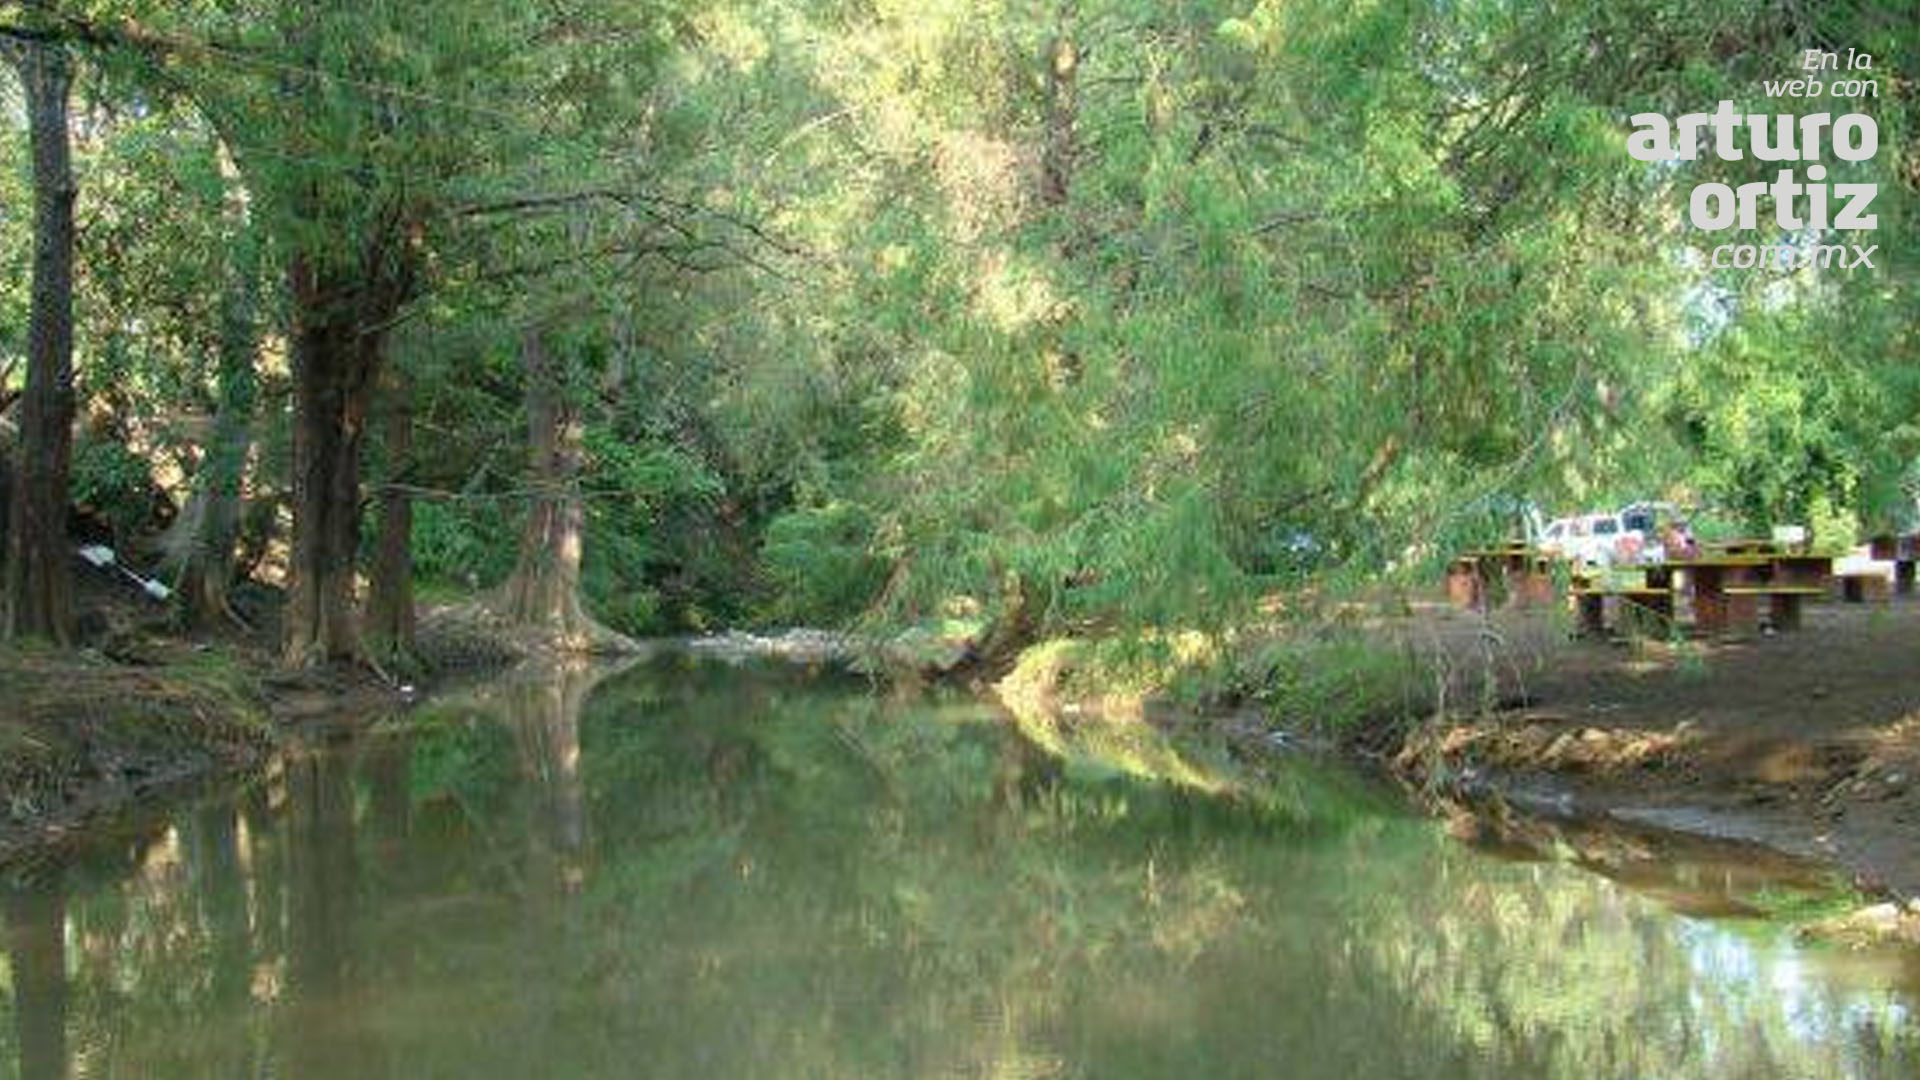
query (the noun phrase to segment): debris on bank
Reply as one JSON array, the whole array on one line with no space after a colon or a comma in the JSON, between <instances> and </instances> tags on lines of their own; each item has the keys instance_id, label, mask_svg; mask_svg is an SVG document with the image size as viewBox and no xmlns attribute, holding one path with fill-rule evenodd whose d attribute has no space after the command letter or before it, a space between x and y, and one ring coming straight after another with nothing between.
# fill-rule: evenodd
<instances>
[{"instance_id":1,"label":"debris on bank","mask_svg":"<svg viewBox=\"0 0 1920 1080\"><path fill-rule=\"evenodd\" d=\"M1871 905L1841 916L1809 924L1799 929L1798 936L1804 942L1853 948L1875 948L1891 945L1920 946L1920 899L1904 902L1887 902Z\"/></svg>"},{"instance_id":2,"label":"debris on bank","mask_svg":"<svg viewBox=\"0 0 1920 1080\"><path fill-rule=\"evenodd\" d=\"M836 666L864 674L909 675L930 679L953 674L975 660L978 654L975 635L912 628L889 637L880 638L809 628L796 628L768 633L734 631L686 639L683 647L697 655L733 664L767 660L806 665Z\"/></svg>"},{"instance_id":3,"label":"debris on bank","mask_svg":"<svg viewBox=\"0 0 1920 1080\"><path fill-rule=\"evenodd\" d=\"M769 634L759 634L737 630L687 639L684 647L697 655L727 663L738 664L756 660L773 660L812 665L851 665L863 655L861 643L852 636L824 630L798 628Z\"/></svg>"}]
</instances>

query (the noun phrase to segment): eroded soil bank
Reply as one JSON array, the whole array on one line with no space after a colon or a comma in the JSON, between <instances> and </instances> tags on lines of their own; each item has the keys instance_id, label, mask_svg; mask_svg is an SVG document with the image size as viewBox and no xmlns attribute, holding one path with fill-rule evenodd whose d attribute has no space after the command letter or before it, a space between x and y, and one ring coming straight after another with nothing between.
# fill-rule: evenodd
<instances>
[{"instance_id":1,"label":"eroded soil bank","mask_svg":"<svg viewBox=\"0 0 1920 1080\"><path fill-rule=\"evenodd\" d=\"M256 675L224 653L183 647L143 664L130 664L95 655L16 648L0 651L0 859L40 844L56 843L94 816L211 776L244 769L262 760L272 744L268 699Z\"/></svg>"},{"instance_id":2,"label":"eroded soil bank","mask_svg":"<svg viewBox=\"0 0 1920 1080\"><path fill-rule=\"evenodd\" d=\"M90 821L140 803L159 803L181 790L262 765L287 733L382 717L421 699L430 688L497 671L526 659L550 658L554 647L536 634L458 616L475 605L427 611L408 671L364 667L288 672L278 664L278 592L257 587L246 592L248 625L224 625L199 633L183 633L157 608L130 596L115 583L85 577L80 581L83 634L79 649L61 650L30 645L0 648L0 862L28 850L77 839Z\"/></svg>"},{"instance_id":3,"label":"eroded soil bank","mask_svg":"<svg viewBox=\"0 0 1920 1080\"><path fill-rule=\"evenodd\" d=\"M1790 852L1830 858L1856 875L1864 889L1920 898L1920 602L1869 607L1837 605L1814 608L1801 632L1719 644L1571 642L1501 673L1501 698L1512 705L1471 719L1418 724L1364 741L1403 777L1427 790L1503 797L1517 802L1765 843Z\"/></svg>"}]
</instances>

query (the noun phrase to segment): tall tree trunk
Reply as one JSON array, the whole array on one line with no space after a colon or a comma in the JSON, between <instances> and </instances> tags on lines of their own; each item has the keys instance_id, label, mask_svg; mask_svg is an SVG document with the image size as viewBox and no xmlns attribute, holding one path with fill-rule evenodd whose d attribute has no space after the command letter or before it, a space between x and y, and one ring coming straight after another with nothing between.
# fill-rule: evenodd
<instances>
[{"instance_id":1,"label":"tall tree trunk","mask_svg":"<svg viewBox=\"0 0 1920 1080\"><path fill-rule=\"evenodd\" d=\"M319 276L306 255L295 255L289 272L293 307L292 356L296 391L292 477L293 537L283 632L283 660L289 667L307 667L362 659L353 606L358 539L361 453L379 352L363 339L349 299L355 287Z\"/></svg>"},{"instance_id":2,"label":"tall tree trunk","mask_svg":"<svg viewBox=\"0 0 1920 1080\"><path fill-rule=\"evenodd\" d=\"M411 554L412 498L401 486L412 474L413 432L412 387L408 379L396 372L383 381L380 413L386 484L382 493L379 535L369 585L367 620L367 633L374 652L383 658L405 660L414 653L416 621Z\"/></svg>"},{"instance_id":3,"label":"tall tree trunk","mask_svg":"<svg viewBox=\"0 0 1920 1080\"><path fill-rule=\"evenodd\" d=\"M0 581L3 581L4 569L7 563L9 550L11 490L15 468L11 445L14 431L5 414L5 403L0 400ZM0 594L0 619L4 619L5 597Z\"/></svg>"},{"instance_id":4,"label":"tall tree trunk","mask_svg":"<svg viewBox=\"0 0 1920 1080\"><path fill-rule=\"evenodd\" d=\"M15 60L25 92L33 164L34 208L34 252L27 378L9 502L4 585L0 606L0 639L37 635L67 645L73 638L72 585L67 525L74 397L72 359L75 180L72 173L68 121L72 68L63 47L43 40L16 44Z\"/></svg>"},{"instance_id":5,"label":"tall tree trunk","mask_svg":"<svg viewBox=\"0 0 1920 1080\"><path fill-rule=\"evenodd\" d=\"M505 616L518 623L551 631L558 639L590 638L596 629L581 605L579 590L585 509L577 486L583 455L583 424L578 405L570 400L564 380L548 350L541 331L529 330L523 339L530 460L529 483L534 490L515 568L505 586L502 605Z\"/></svg>"},{"instance_id":6,"label":"tall tree trunk","mask_svg":"<svg viewBox=\"0 0 1920 1080\"><path fill-rule=\"evenodd\" d=\"M384 362L388 326L413 294L415 271L423 241L422 228L397 211L368 235L360 264L321 271L310 253L298 253L289 262L292 309L292 355L295 390L292 554L283 628L283 662L292 668L365 660L354 608L359 531L362 451L375 388Z\"/></svg>"}]
</instances>

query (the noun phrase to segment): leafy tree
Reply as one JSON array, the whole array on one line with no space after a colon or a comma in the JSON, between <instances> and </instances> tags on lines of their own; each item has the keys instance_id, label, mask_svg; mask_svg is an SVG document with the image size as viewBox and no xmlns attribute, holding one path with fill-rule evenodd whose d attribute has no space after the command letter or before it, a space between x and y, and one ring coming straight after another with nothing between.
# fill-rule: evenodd
<instances>
[{"instance_id":1,"label":"leafy tree","mask_svg":"<svg viewBox=\"0 0 1920 1080\"><path fill-rule=\"evenodd\" d=\"M257 5L109 0L0 8L0 25L44 26L103 75L80 151L97 194L81 250L79 348L90 438L146 460L179 583L201 617L225 608L218 588L262 550L279 497L291 512L285 658L295 664L408 653L416 569L431 592L484 590L500 613L564 639L751 620L991 620L996 650L1063 632L1166 641L1185 629L1232 630L1259 622L1269 593L1427 573L1435 558L1494 529L1490 506L1667 495L1728 506L1752 522L1817 517L1829 531L1898 525L1913 503L1911 256L1870 274L1770 281L1701 266L1676 209L1693 182L1751 180L1753 162L1694 161L1651 170L1622 153L1628 115L1735 100L1769 112L1755 88L1810 46L1901 52L1913 29L1878 8L1645 0L1616 4L1055 0L848 4L816 0L528 7L501 2ZM1873 101L1884 150L1846 176L1880 183L1884 234L1912 232L1914 102L1911 83L1890 73Z\"/></svg>"}]
</instances>

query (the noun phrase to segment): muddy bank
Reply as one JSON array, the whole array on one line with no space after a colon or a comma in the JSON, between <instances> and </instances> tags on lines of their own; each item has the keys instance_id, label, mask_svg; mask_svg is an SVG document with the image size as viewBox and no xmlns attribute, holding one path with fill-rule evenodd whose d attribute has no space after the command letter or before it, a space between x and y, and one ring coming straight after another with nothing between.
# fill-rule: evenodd
<instances>
[{"instance_id":1,"label":"muddy bank","mask_svg":"<svg viewBox=\"0 0 1920 1080\"><path fill-rule=\"evenodd\" d=\"M366 671L281 672L276 663L278 592L246 585L234 597L246 620L184 634L160 607L97 575L83 574L77 583L82 647L66 651L28 645L0 648L0 860L35 847L72 841L88 822L262 765L288 730L298 730L308 717L331 713L382 714L409 699L395 684Z\"/></svg>"},{"instance_id":2,"label":"muddy bank","mask_svg":"<svg viewBox=\"0 0 1920 1080\"><path fill-rule=\"evenodd\" d=\"M1466 614L1435 603L1359 611L1336 627L1308 622L1240 643L1201 710L1210 728L1255 751L1324 746L1387 769L1423 800L1493 801L1557 819L1601 818L1761 845L1840 867L1866 895L1920 899L1920 599L1864 605L1814 604L1799 632L1728 641L1600 641L1577 638L1570 617L1557 610ZM1036 648L998 689L1003 700L1090 718L1112 710L1099 671L1077 680ZM1122 703L1130 716L1191 716L1193 706L1157 707L1165 694Z\"/></svg>"},{"instance_id":3,"label":"muddy bank","mask_svg":"<svg viewBox=\"0 0 1920 1080\"><path fill-rule=\"evenodd\" d=\"M1815 608L1801 633L1711 645L1570 642L1507 690L1522 705L1465 718L1381 728L1353 742L1423 791L1501 797L1529 805L1750 841L1835 862L1849 871L1864 890L1910 900L1920 896L1920 646L1920 602L1887 606Z\"/></svg>"},{"instance_id":4,"label":"muddy bank","mask_svg":"<svg viewBox=\"0 0 1920 1080\"><path fill-rule=\"evenodd\" d=\"M41 844L56 842L92 818L217 775L243 770L262 761L273 744L269 700L257 678L227 655L212 651L186 651L159 663L133 665L81 654L10 649L0 652L0 687L4 687L4 707L0 707L0 859Z\"/></svg>"}]
</instances>

